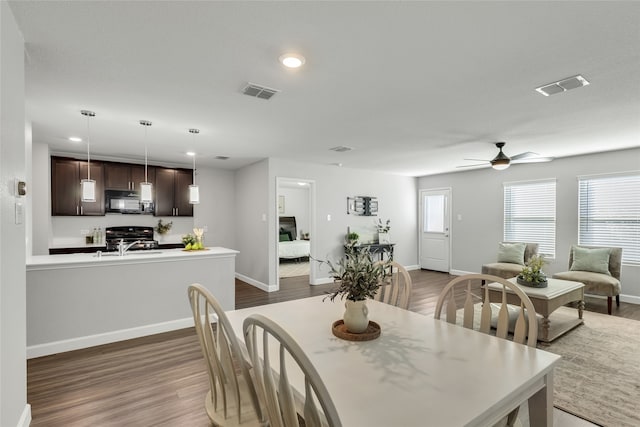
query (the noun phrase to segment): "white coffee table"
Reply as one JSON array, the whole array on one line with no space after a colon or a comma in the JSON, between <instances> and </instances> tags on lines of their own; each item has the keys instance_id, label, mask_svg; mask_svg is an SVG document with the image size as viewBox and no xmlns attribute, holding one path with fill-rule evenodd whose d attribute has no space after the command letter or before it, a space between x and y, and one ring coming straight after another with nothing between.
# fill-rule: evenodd
<instances>
[{"instance_id":1,"label":"white coffee table","mask_svg":"<svg viewBox=\"0 0 640 427\"><path fill-rule=\"evenodd\" d=\"M584 284L579 282L548 278L548 286L544 288L536 288L518 285L515 277L507 280L516 285L527 294L536 309L536 313L543 316L539 329L538 340L548 343L579 325L583 323L584 297ZM550 316L557 308L578 300L577 317L557 314L551 323ZM498 282L488 283L491 301L500 301L502 286ZM507 303L519 305L520 300L513 292L507 289Z\"/></svg>"}]
</instances>

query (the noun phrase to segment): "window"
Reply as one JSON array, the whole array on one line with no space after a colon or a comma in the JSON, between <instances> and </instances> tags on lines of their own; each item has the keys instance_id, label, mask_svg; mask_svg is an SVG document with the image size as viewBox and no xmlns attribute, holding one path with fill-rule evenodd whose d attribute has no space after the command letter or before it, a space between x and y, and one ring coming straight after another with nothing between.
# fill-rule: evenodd
<instances>
[{"instance_id":1,"label":"window","mask_svg":"<svg viewBox=\"0 0 640 427\"><path fill-rule=\"evenodd\" d=\"M445 196L441 194L429 195L424 198L424 211L426 214L424 217L424 226L423 228L424 232L443 233L445 229Z\"/></svg>"},{"instance_id":2,"label":"window","mask_svg":"<svg viewBox=\"0 0 640 427\"><path fill-rule=\"evenodd\" d=\"M556 185L556 180L547 180L506 183L504 185L504 240L539 244L539 253L549 258L555 258Z\"/></svg>"},{"instance_id":3,"label":"window","mask_svg":"<svg viewBox=\"0 0 640 427\"><path fill-rule=\"evenodd\" d=\"M626 174L602 176L579 177L579 244L599 246L610 246L623 248L622 263L627 264L640 265L640 173L635 172Z\"/></svg>"}]
</instances>

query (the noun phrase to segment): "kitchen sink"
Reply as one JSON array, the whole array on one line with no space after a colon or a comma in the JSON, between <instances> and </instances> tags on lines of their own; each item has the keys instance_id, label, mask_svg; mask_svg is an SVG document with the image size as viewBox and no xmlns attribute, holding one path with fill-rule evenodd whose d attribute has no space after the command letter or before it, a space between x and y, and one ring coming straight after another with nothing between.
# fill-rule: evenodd
<instances>
[{"instance_id":1,"label":"kitchen sink","mask_svg":"<svg viewBox=\"0 0 640 427\"><path fill-rule=\"evenodd\" d=\"M140 250L138 251L134 251L126 252L124 255L125 257L131 255L154 255L163 253L162 251L144 250ZM118 257L120 256L118 252L103 252L100 257ZM99 258L98 254L94 254L93 257Z\"/></svg>"}]
</instances>

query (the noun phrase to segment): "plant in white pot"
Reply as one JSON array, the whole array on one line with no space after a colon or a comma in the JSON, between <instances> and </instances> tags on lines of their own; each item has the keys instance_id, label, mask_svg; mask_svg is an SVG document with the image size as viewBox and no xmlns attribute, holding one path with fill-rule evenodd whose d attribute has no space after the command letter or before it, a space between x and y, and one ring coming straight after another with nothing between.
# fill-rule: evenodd
<instances>
[{"instance_id":1,"label":"plant in white pot","mask_svg":"<svg viewBox=\"0 0 640 427\"><path fill-rule=\"evenodd\" d=\"M345 305L346 309L343 320L348 331L352 333L361 333L365 331L369 324L366 300L373 299L383 280L388 274L388 261L383 263L376 263L369 251L365 249L356 250L348 247L343 258L336 262L326 261L337 288L330 292L328 297L333 302L338 295L341 299L346 299Z\"/></svg>"},{"instance_id":2,"label":"plant in white pot","mask_svg":"<svg viewBox=\"0 0 640 427\"><path fill-rule=\"evenodd\" d=\"M388 219L383 223L382 219L378 219L377 227L378 237L378 242L381 244L386 244L390 243L389 230L390 232L390 219Z\"/></svg>"}]
</instances>

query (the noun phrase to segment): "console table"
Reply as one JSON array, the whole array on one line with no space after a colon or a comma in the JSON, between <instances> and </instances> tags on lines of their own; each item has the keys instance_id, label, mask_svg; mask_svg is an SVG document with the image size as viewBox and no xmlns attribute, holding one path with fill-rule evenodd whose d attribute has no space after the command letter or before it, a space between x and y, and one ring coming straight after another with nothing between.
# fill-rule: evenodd
<instances>
[{"instance_id":1,"label":"console table","mask_svg":"<svg viewBox=\"0 0 640 427\"><path fill-rule=\"evenodd\" d=\"M395 243L372 243L368 244L360 244L353 246L354 250L359 251L363 249L368 249L371 254L379 254L380 260L384 260L384 254L387 253L389 254L389 259L393 261L393 255ZM345 249L347 249L347 245L345 245Z\"/></svg>"}]
</instances>

